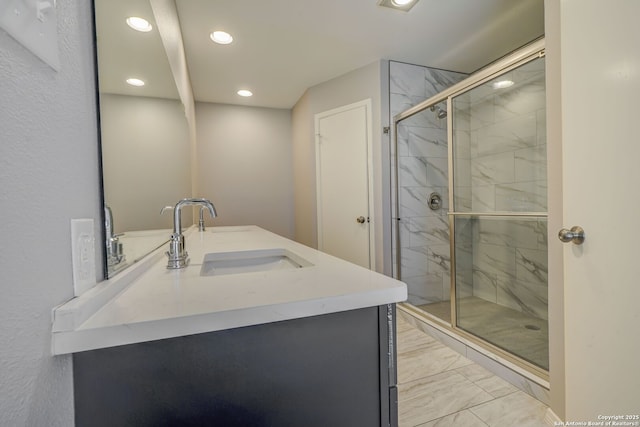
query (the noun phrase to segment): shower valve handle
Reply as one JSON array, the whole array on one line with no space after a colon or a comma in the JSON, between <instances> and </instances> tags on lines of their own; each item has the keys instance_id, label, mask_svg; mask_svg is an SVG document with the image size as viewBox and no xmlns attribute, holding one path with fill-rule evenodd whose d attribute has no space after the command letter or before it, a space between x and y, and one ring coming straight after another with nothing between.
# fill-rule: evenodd
<instances>
[{"instance_id":1,"label":"shower valve handle","mask_svg":"<svg viewBox=\"0 0 640 427\"><path fill-rule=\"evenodd\" d=\"M581 245L585 240L585 236L584 229L579 226L573 226L570 230L566 229L561 229L558 233L558 239L565 243L571 242L577 245Z\"/></svg>"}]
</instances>

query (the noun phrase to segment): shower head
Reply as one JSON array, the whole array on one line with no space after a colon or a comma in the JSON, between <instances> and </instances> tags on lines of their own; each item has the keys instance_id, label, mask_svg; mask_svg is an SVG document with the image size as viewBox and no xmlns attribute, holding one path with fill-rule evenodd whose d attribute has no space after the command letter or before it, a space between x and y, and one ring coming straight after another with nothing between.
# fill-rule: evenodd
<instances>
[{"instance_id":1,"label":"shower head","mask_svg":"<svg viewBox=\"0 0 640 427\"><path fill-rule=\"evenodd\" d=\"M443 119L447 117L447 111L443 109L437 105L432 105L430 108L431 111L435 112L437 118L439 119Z\"/></svg>"}]
</instances>

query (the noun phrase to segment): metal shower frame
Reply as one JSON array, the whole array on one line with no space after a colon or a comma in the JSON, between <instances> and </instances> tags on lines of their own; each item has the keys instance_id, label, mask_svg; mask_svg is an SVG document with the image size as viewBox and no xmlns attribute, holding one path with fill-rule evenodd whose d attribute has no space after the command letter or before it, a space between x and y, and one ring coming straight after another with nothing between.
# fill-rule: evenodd
<instances>
[{"instance_id":1,"label":"metal shower frame","mask_svg":"<svg viewBox=\"0 0 640 427\"><path fill-rule=\"evenodd\" d=\"M443 328L454 332L474 344L525 370L530 379L548 388L549 372L458 327L457 325L455 257L455 216L534 217L538 218L547 217L547 212L455 212L454 205L453 148L453 98L471 90L497 77L536 59L544 57L545 53L545 40L541 38L500 59L475 73L466 79L448 88L436 95L398 114L393 118L395 157L395 216L392 226L395 232L396 254L394 276L401 280L400 262L401 258L398 187L398 175L399 163L397 146L398 142L398 126L399 122L446 101L447 116L449 209L448 213L451 263L450 270L450 286L451 316L450 323L445 321L416 308L412 305L402 304L405 309L420 317L425 318Z\"/></svg>"}]
</instances>

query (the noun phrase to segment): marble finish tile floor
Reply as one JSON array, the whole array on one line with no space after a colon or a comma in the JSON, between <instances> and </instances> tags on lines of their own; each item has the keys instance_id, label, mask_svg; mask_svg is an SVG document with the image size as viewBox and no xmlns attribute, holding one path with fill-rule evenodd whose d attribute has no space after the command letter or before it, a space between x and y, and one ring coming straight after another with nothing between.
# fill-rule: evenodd
<instances>
[{"instance_id":1,"label":"marble finish tile floor","mask_svg":"<svg viewBox=\"0 0 640 427\"><path fill-rule=\"evenodd\" d=\"M540 367L548 370L548 322L543 319L497 304L475 297L467 297L459 300L459 305L457 310L459 327ZM437 303L427 304L417 306L422 310L448 322L451 317L451 309L450 300Z\"/></svg>"},{"instance_id":2,"label":"marble finish tile floor","mask_svg":"<svg viewBox=\"0 0 640 427\"><path fill-rule=\"evenodd\" d=\"M398 316L397 321L398 382L399 394L399 427L445 427L450 426L473 427L545 427L544 418L547 406L454 351L413 326Z\"/></svg>"}]
</instances>

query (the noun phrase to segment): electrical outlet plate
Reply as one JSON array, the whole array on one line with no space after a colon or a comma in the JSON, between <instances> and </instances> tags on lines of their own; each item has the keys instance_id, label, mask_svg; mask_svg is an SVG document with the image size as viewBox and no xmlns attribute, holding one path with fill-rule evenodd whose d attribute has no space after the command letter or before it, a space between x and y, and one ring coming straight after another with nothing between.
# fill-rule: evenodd
<instances>
[{"instance_id":1,"label":"electrical outlet plate","mask_svg":"<svg viewBox=\"0 0 640 427\"><path fill-rule=\"evenodd\" d=\"M2 0L0 4L0 26L15 39L50 66L56 71L60 71L60 62L58 53L56 0Z\"/></svg>"},{"instance_id":2,"label":"electrical outlet plate","mask_svg":"<svg viewBox=\"0 0 640 427\"><path fill-rule=\"evenodd\" d=\"M96 284L95 255L95 246L94 223L93 219L71 219L71 233L73 265L74 296L78 296Z\"/></svg>"}]
</instances>

